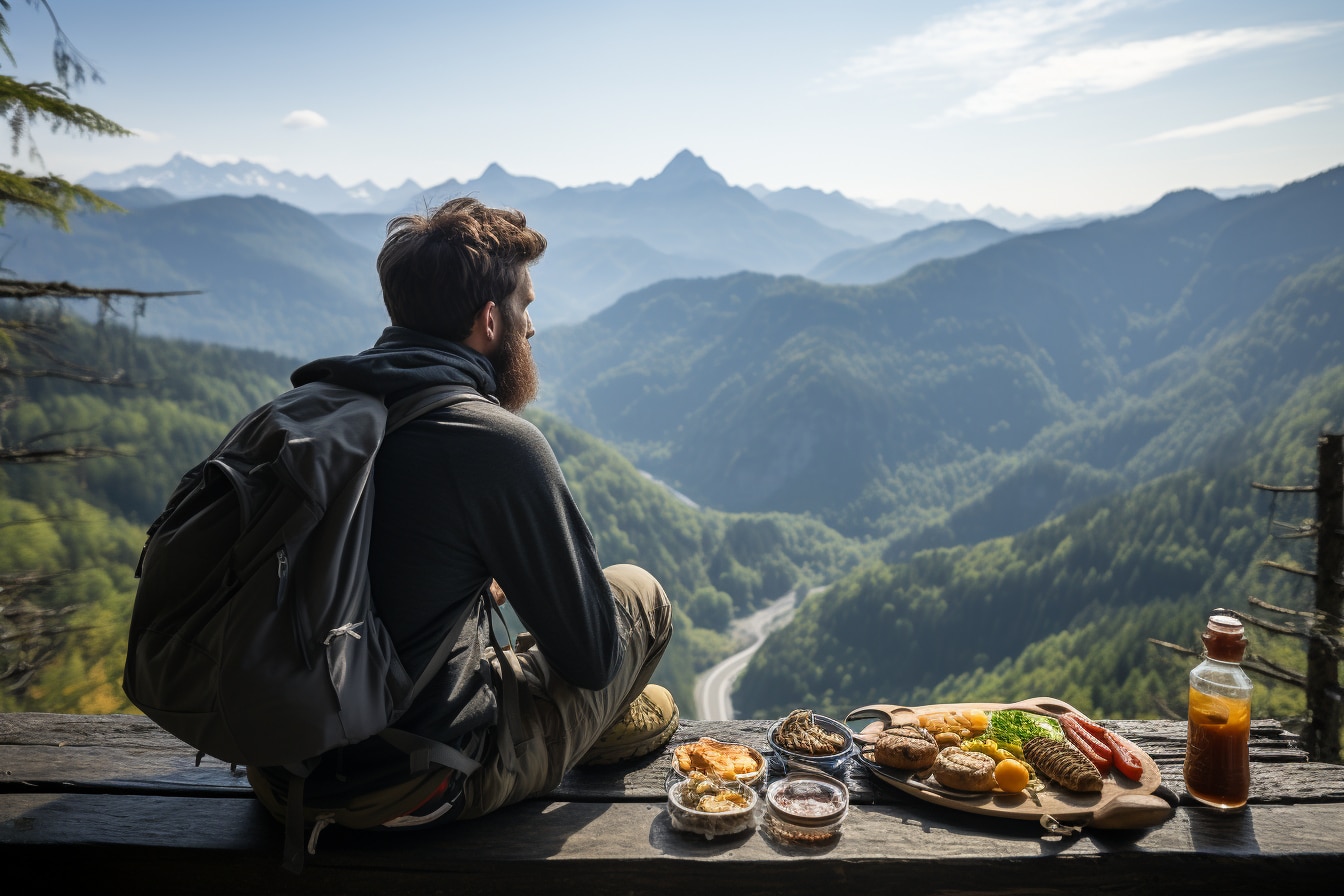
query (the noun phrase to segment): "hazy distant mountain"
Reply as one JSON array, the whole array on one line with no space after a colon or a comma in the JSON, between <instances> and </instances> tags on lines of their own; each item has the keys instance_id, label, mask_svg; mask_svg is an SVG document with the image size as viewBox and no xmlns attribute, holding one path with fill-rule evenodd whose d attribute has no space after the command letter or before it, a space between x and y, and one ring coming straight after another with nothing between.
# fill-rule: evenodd
<instances>
[{"instance_id":1,"label":"hazy distant mountain","mask_svg":"<svg viewBox=\"0 0 1344 896\"><path fill-rule=\"evenodd\" d=\"M939 224L906 234L897 239L874 246L844 251L821 261L807 275L822 282L854 284L879 283L901 275L918 264L940 258L951 258L965 255L1012 236L1011 232L984 221L969 220Z\"/></svg>"},{"instance_id":2,"label":"hazy distant mountain","mask_svg":"<svg viewBox=\"0 0 1344 896\"><path fill-rule=\"evenodd\" d=\"M133 187L122 190L100 190L100 195L124 209L129 210L145 209L180 201L178 197L160 188L144 187Z\"/></svg>"},{"instance_id":3,"label":"hazy distant mountain","mask_svg":"<svg viewBox=\"0 0 1344 896\"><path fill-rule=\"evenodd\" d=\"M610 305L623 294L671 277L713 276L743 269L777 273L801 273L834 252L868 244L868 239L827 225L799 212L772 208L743 189L731 186L700 157L683 150L657 175L628 185L600 184L563 189L541 179L515 177L494 164L478 179L461 184L451 180L424 192L431 205L459 195L476 195L488 204L521 207L531 224L547 236L550 247L532 274L539 298L532 316L538 328L580 321ZM339 233L375 252L382 243L388 215L322 215L322 220Z\"/></svg>"},{"instance_id":4,"label":"hazy distant mountain","mask_svg":"<svg viewBox=\"0 0 1344 896\"><path fill-rule=\"evenodd\" d=\"M987 204L973 212L967 210L962 204L937 201L905 199L887 206L875 206L876 208L922 215L932 221L943 222L973 219L986 221L1004 229L1019 232L1037 231L1067 226L1076 226L1111 215L1091 214L1041 217L1023 213L1016 213L1000 207Z\"/></svg>"},{"instance_id":5,"label":"hazy distant mountain","mask_svg":"<svg viewBox=\"0 0 1344 896\"><path fill-rule=\"evenodd\" d=\"M890 209L877 209L852 200L837 191L825 192L807 187L772 191L754 184L748 191L771 208L796 212L807 215L826 225L872 241L881 242L895 239L906 233L924 228L933 223L933 219L921 215Z\"/></svg>"},{"instance_id":6,"label":"hazy distant mountain","mask_svg":"<svg viewBox=\"0 0 1344 896\"><path fill-rule=\"evenodd\" d=\"M493 207L520 208L526 213L531 202L539 198L554 193L559 188L554 184L541 178L512 175L499 165L492 162L478 178L462 183L452 179L419 192L410 203L404 203L405 210L420 210L437 205L448 199L464 196L471 196Z\"/></svg>"},{"instance_id":7,"label":"hazy distant mountain","mask_svg":"<svg viewBox=\"0 0 1344 896\"><path fill-rule=\"evenodd\" d=\"M543 232L559 241L588 237L636 237L658 252L670 255L704 259L718 265L775 273L801 272L833 252L866 244L868 240L823 224L806 215L771 208L744 189L731 186L701 158L684 149L655 177L637 180L626 188L599 190L562 189L529 203L528 218Z\"/></svg>"},{"instance_id":8,"label":"hazy distant mountain","mask_svg":"<svg viewBox=\"0 0 1344 896\"><path fill-rule=\"evenodd\" d=\"M146 291L202 290L202 295L149 301L136 325L140 332L271 351L286 356L306 359L321 354L357 351L367 347L386 325L372 252L342 238L307 212L266 197L217 196L136 207L124 197L158 195L139 192L107 194L130 209L126 214L75 214L68 234L25 216L11 216L4 227L6 266L22 277Z\"/></svg>"},{"instance_id":9,"label":"hazy distant mountain","mask_svg":"<svg viewBox=\"0 0 1344 896\"><path fill-rule=\"evenodd\" d=\"M1236 332L1296 277L1344 248L1344 168L1263 195L1223 201L1197 190L1172 194L1141 213L1044 233L1014 236L960 258L929 262L894 280L871 286L834 286L798 278L740 274L718 279L666 281L632 294L579 326L553 328L533 340L546 385L546 405L629 452L640 466L698 502L727 509L808 510L845 532L888 533L972 498L1011 469L996 470L1010 454L1048 436L1054 440L1049 456L1080 465L1074 495L1091 495L1109 476L1138 477L1172 469L1236 426L1245 405L1216 403L1208 390L1163 419L1130 418L1124 398L1182 382L1205 347ZM1321 351L1280 353L1280 368L1245 371L1266 384L1321 363ZM1073 430L1098 414L1116 414L1114 429Z\"/></svg>"},{"instance_id":10,"label":"hazy distant mountain","mask_svg":"<svg viewBox=\"0 0 1344 896\"><path fill-rule=\"evenodd\" d=\"M738 267L726 261L662 253L633 237L595 237L550 243L545 259L532 272L539 299L532 307L534 325L540 328L580 321L626 294L659 281L675 278L723 275Z\"/></svg>"},{"instance_id":11,"label":"hazy distant mountain","mask_svg":"<svg viewBox=\"0 0 1344 896\"><path fill-rule=\"evenodd\" d=\"M140 165L115 173L94 173L81 180L82 184L98 191L127 189L136 187L157 188L183 199L220 195L264 195L313 212L347 212L398 207L420 193L422 188L409 179L397 188L385 190L368 180L349 188L342 187L329 176L316 177L285 171L276 173L258 164L245 161L207 165L180 153L161 166Z\"/></svg>"}]
</instances>

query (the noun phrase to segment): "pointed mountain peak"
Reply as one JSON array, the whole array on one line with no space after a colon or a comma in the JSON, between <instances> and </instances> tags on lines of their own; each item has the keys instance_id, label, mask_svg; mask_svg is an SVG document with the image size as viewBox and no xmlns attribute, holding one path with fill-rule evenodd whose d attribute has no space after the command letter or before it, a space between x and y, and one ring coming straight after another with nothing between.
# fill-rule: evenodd
<instances>
[{"instance_id":1,"label":"pointed mountain peak","mask_svg":"<svg viewBox=\"0 0 1344 896\"><path fill-rule=\"evenodd\" d=\"M477 180L484 180L490 178L508 177L510 176L504 168L496 162L491 162Z\"/></svg>"},{"instance_id":2,"label":"pointed mountain peak","mask_svg":"<svg viewBox=\"0 0 1344 896\"><path fill-rule=\"evenodd\" d=\"M718 185L727 186L726 180L718 173L712 170L702 158L694 154L687 149L682 149L653 180L661 184L683 187L701 183L710 183Z\"/></svg>"}]
</instances>

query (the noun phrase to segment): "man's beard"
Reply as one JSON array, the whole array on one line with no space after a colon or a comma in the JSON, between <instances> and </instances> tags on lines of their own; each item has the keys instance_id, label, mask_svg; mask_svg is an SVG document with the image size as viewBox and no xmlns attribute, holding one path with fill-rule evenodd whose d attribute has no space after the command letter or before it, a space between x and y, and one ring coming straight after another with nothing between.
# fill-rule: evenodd
<instances>
[{"instance_id":1,"label":"man's beard","mask_svg":"<svg viewBox=\"0 0 1344 896\"><path fill-rule=\"evenodd\" d=\"M505 314L503 342L490 359L495 369L496 379L495 397L505 409L515 413L520 411L537 396L539 385L539 376L526 334L526 325L524 321L515 321Z\"/></svg>"}]
</instances>

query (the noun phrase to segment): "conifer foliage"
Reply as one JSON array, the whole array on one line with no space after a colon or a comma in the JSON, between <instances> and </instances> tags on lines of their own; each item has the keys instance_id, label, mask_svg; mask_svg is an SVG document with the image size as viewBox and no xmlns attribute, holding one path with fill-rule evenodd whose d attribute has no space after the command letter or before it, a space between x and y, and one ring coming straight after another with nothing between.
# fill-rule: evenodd
<instances>
[{"instance_id":1,"label":"conifer foliage","mask_svg":"<svg viewBox=\"0 0 1344 896\"><path fill-rule=\"evenodd\" d=\"M25 155L30 163L43 167L32 132L36 125L49 125L54 131L90 136L128 136L130 131L93 110L70 100L69 89L88 80L101 81L99 74L75 48L63 30L46 0L28 0L30 5L41 8L49 14L55 33L52 59L57 82L23 81L9 74L0 74L0 110L10 131L10 157ZM43 216L65 230L69 213L81 207L97 210L111 210L117 207L87 188L48 172L33 173L0 162L0 225L10 206ZM17 62L7 43L9 0L0 0L0 52L9 66L17 67Z\"/></svg>"},{"instance_id":2,"label":"conifer foliage","mask_svg":"<svg viewBox=\"0 0 1344 896\"><path fill-rule=\"evenodd\" d=\"M125 379L121 372L91 368L72 360L61 346L62 316L59 301L66 299L93 299L106 311L117 298L144 299L157 294L124 289L88 288L66 283L0 278L0 465L25 465L95 458L113 453L109 447L82 444L68 432L44 432L31 439L11 439L9 416L23 403L24 382L54 378L85 384L120 384ZM30 6L47 13L54 31L52 62L56 81L25 81L0 71L0 112L10 132L10 157L24 157L38 172L0 162L0 226L11 210L36 216L68 230L68 215L79 210L107 211L119 209L87 188L45 170L32 133L37 126L48 126L54 131L86 136L126 136L132 132L91 109L70 100L69 90L87 80L100 81L99 75L68 39L47 0L26 0ZM49 605L50 596L73 570L51 568L50 559L33 557L0 563L0 679L11 692L25 688L39 667L51 658L72 630L71 607ZM7 42L11 1L0 0L0 70L18 64ZM46 527L59 519L49 511L3 519L4 526Z\"/></svg>"}]
</instances>

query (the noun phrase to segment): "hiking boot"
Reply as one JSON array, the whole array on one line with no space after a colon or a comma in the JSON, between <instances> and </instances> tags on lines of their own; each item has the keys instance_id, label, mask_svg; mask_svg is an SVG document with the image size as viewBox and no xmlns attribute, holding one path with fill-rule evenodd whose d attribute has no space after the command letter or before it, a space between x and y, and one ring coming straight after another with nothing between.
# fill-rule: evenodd
<instances>
[{"instance_id":1,"label":"hiking boot","mask_svg":"<svg viewBox=\"0 0 1344 896\"><path fill-rule=\"evenodd\" d=\"M605 731L580 761L579 765L604 765L644 756L661 748L669 742L679 723L679 711L671 693L662 686L651 684L646 686L616 722Z\"/></svg>"}]
</instances>

